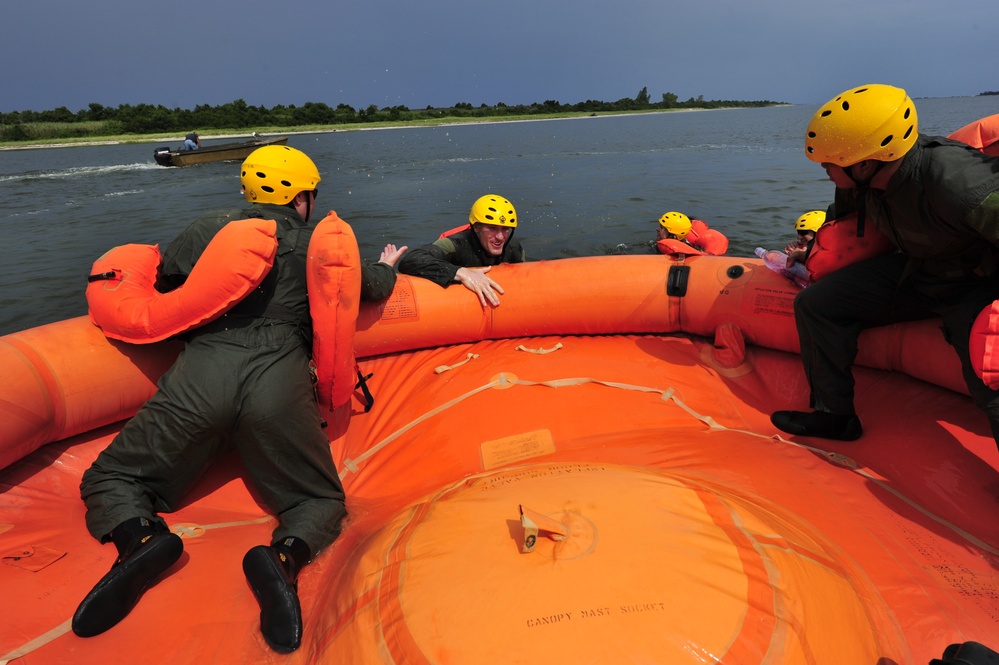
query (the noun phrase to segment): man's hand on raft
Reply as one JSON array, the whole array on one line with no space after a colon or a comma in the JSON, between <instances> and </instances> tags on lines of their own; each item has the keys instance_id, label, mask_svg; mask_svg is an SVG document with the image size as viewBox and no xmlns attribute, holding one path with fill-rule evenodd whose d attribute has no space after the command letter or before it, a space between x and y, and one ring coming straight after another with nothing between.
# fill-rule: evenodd
<instances>
[{"instance_id":1,"label":"man's hand on raft","mask_svg":"<svg viewBox=\"0 0 999 665\"><path fill-rule=\"evenodd\" d=\"M409 246L403 246L398 248L393 244L387 244L382 252L380 256L379 262L387 264L391 267L395 267L396 264L402 256L407 250Z\"/></svg>"},{"instance_id":2,"label":"man's hand on raft","mask_svg":"<svg viewBox=\"0 0 999 665\"><path fill-rule=\"evenodd\" d=\"M494 307L499 306L500 302L498 294L504 294L502 287L486 274L491 269L491 265L483 268L459 268L454 279L477 295L483 308L488 304Z\"/></svg>"}]
</instances>

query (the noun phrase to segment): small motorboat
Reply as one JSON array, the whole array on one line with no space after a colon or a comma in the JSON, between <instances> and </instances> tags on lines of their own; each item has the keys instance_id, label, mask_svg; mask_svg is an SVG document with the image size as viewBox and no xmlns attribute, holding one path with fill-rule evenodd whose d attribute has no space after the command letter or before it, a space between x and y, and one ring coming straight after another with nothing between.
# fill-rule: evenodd
<instances>
[{"instance_id":1,"label":"small motorboat","mask_svg":"<svg viewBox=\"0 0 999 665\"><path fill-rule=\"evenodd\" d=\"M252 152L258 148L270 145L283 145L287 144L288 136L269 138L262 138L255 135L254 139L246 141L204 146L196 150L172 149L168 147L159 147L154 152L154 159L160 166L186 166L221 161L239 161L244 159Z\"/></svg>"}]
</instances>

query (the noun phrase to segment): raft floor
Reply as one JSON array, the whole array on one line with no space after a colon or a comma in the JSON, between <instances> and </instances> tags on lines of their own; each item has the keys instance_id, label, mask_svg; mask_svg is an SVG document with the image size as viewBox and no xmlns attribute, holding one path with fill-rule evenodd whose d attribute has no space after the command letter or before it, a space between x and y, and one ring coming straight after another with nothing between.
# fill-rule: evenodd
<instances>
[{"instance_id":1,"label":"raft floor","mask_svg":"<svg viewBox=\"0 0 999 665\"><path fill-rule=\"evenodd\" d=\"M925 663L952 642L975 640L994 645L999 629L999 456L984 416L967 397L899 374L857 369L857 405L866 433L855 443L779 436L767 417L775 408L807 409L807 391L797 355L750 347L741 366L721 367L707 341L681 336L597 336L556 336L479 342L361 360L376 402L369 414L354 404L330 417L331 447L347 492L350 515L343 535L301 575L300 592L306 622L303 646L289 658L270 652L257 631L258 609L241 571L241 557L251 546L268 542L275 521L255 500L234 453L208 471L183 508L164 517L185 542L185 555L118 626L95 638L79 639L68 628L76 605L114 561L114 546L97 544L85 531L79 477L117 432L117 425L46 446L0 472L0 590L0 663L105 663L120 658L175 663L289 662L398 663L554 662ZM571 531L562 541L542 532L534 552L522 553L521 505L549 517Z\"/></svg>"}]
</instances>

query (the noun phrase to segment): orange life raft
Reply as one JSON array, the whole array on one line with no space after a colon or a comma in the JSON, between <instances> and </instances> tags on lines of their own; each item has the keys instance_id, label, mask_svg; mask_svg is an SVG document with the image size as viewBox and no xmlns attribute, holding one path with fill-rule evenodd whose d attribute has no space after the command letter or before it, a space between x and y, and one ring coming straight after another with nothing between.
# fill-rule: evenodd
<instances>
[{"instance_id":1,"label":"orange life raft","mask_svg":"<svg viewBox=\"0 0 999 665\"><path fill-rule=\"evenodd\" d=\"M0 472L1 569L0 657L15 662L107 662L110 654L151 653L161 662L442 663L524 662L799 663L887 663L923 665L954 641L994 642L999 632L999 520L994 520L999 457L984 416L964 393L956 358L932 320L865 331L857 368L857 406L866 434L852 443L785 437L773 428L767 415L775 408L808 408L791 307L796 288L755 259L729 257L607 256L496 266L506 292L500 308L482 308L473 294L402 275L389 302L360 307L354 348L377 400L368 414L357 399L335 411L330 421L331 450L343 478L351 516L341 537L301 575L299 586L306 622L302 647L289 657L270 653L257 631L258 609L238 563L247 548L268 540L274 521L253 499L236 456L222 461L195 487L189 504L165 518L185 539L185 556L118 626L96 638L78 639L67 622L80 599L113 561L114 551L87 536L77 490L80 475L117 431L104 414L63 413L61 428L33 433L53 413L35 394L81 389L91 368L66 362L48 370L45 382L20 369L17 393L4 385L0 406L37 440L56 439ZM135 352L171 347L103 344L88 334L89 322L83 317L59 325L64 347L47 346L47 326L0 339L0 348L29 351L0 357L3 370L79 354L104 358L97 382L134 371ZM587 286L569 301L557 285L567 281Z\"/></svg>"}]
</instances>

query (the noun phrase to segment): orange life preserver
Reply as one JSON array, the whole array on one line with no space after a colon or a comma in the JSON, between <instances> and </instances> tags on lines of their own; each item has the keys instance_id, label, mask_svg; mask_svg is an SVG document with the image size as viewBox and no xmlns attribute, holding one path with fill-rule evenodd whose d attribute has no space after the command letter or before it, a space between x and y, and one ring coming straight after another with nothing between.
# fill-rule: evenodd
<instances>
[{"instance_id":1,"label":"orange life preserver","mask_svg":"<svg viewBox=\"0 0 999 665\"><path fill-rule=\"evenodd\" d=\"M850 264L887 253L894 249L894 245L887 236L867 223L863 237L857 238L857 213L852 213L837 219L827 221L817 230L813 245L806 259L805 265L813 282L818 280L836 270Z\"/></svg>"},{"instance_id":2,"label":"orange life preserver","mask_svg":"<svg viewBox=\"0 0 999 665\"><path fill-rule=\"evenodd\" d=\"M961 141L978 149L988 155L999 156L999 114L995 114L970 123L948 135L950 139Z\"/></svg>"},{"instance_id":3,"label":"orange life preserver","mask_svg":"<svg viewBox=\"0 0 999 665\"><path fill-rule=\"evenodd\" d=\"M972 367L976 373L988 387L994 390L999 389L999 300L982 309L973 324L969 339L969 351Z\"/></svg>"},{"instance_id":4,"label":"orange life preserver","mask_svg":"<svg viewBox=\"0 0 999 665\"><path fill-rule=\"evenodd\" d=\"M361 262L357 242L351 227L332 210L317 226L309 244L306 270L310 309L313 323L313 361L316 368L318 397L321 406L331 410L348 402L353 392L356 373L353 349L355 328L360 304L361 276Z\"/></svg>"},{"instance_id":5,"label":"orange life preserver","mask_svg":"<svg viewBox=\"0 0 999 665\"><path fill-rule=\"evenodd\" d=\"M471 223L466 223L441 233L438 239L442 239L463 231L471 228Z\"/></svg>"},{"instance_id":6,"label":"orange life preserver","mask_svg":"<svg viewBox=\"0 0 999 665\"><path fill-rule=\"evenodd\" d=\"M659 253L662 254L702 255L706 252L704 252L678 239L669 238L657 240L656 246Z\"/></svg>"},{"instance_id":7,"label":"orange life preserver","mask_svg":"<svg viewBox=\"0 0 999 665\"><path fill-rule=\"evenodd\" d=\"M726 236L714 229L710 229L706 223L701 220L695 219L691 221L691 229L688 233L687 238L687 242L700 249L706 254L718 256L723 255L727 252L729 242Z\"/></svg>"},{"instance_id":8,"label":"orange life preserver","mask_svg":"<svg viewBox=\"0 0 999 665\"><path fill-rule=\"evenodd\" d=\"M158 245L131 244L115 247L107 252L94 263L86 293L91 321L109 338L137 344L157 342L202 325L220 316L260 284L272 266L277 247L275 220L247 219L230 222L219 231L206 248L183 285L167 293L160 293L154 286L161 258Z\"/></svg>"}]
</instances>

